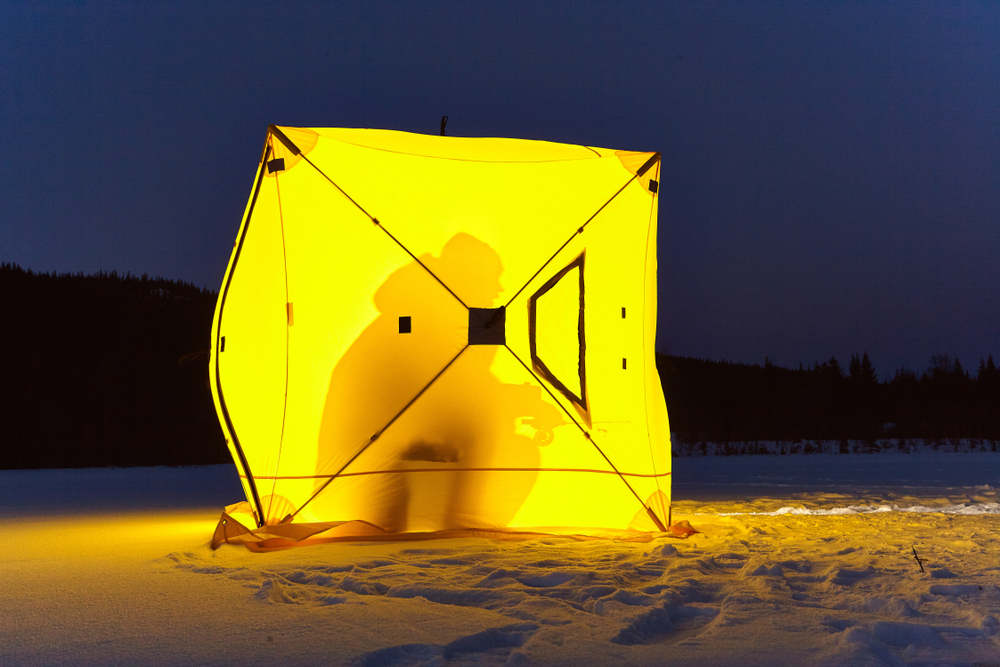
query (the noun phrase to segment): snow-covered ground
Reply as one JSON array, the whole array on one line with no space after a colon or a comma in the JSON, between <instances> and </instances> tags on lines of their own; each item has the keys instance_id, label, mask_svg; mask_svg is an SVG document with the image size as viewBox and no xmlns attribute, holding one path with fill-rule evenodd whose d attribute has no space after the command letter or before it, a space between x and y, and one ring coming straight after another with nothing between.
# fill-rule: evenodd
<instances>
[{"instance_id":1,"label":"snow-covered ground","mask_svg":"<svg viewBox=\"0 0 1000 667\"><path fill-rule=\"evenodd\" d=\"M396 543L339 543L259 554L229 545L212 553L207 544L223 504L241 499L234 467L0 471L0 509L4 517L0 563L0 665L106 664L620 665L1000 665L1000 453L920 453L676 458L674 520L687 519L701 532L686 540L660 537L644 543L550 538L521 541L465 539Z\"/></svg>"}]
</instances>

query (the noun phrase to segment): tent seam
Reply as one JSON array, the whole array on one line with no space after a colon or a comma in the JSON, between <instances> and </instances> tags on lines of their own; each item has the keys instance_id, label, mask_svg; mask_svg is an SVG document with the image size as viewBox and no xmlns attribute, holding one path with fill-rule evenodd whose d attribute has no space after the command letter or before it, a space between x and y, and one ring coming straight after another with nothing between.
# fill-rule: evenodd
<instances>
[{"instance_id":1,"label":"tent seam","mask_svg":"<svg viewBox=\"0 0 1000 667\"><path fill-rule=\"evenodd\" d=\"M651 232L658 194L653 194L649 217L647 223L647 235L644 255L643 288L643 314L642 325L645 329L645 322L647 306L646 296L647 292L648 270ZM659 476L657 475L656 458L653 451L652 440L649 423L648 396L648 384L643 378L644 410L647 434L647 442L657 490L658 494L663 492L659 484ZM645 331L643 331L643 352L644 368L647 358L647 343ZM660 163L656 168L656 175L659 176ZM654 336L654 369L655 367L655 334Z\"/></svg>"},{"instance_id":2,"label":"tent seam","mask_svg":"<svg viewBox=\"0 0 1000 667\"><path fill-rule=\"evenodd\" d=\"M611 470L581 469L569 468L512 468L508 467L488 468L456 468L418 468L396 469L365 471L349 473L340 473L338 477L351 477L382 474L388 474L430 472L564 472L572 472L594 474L615 474L632 477L647 478L671 476L670 472L653 474L626 472ZM272 478L275 479L290 480L325 479L334 475L286 475ZM269 476L258 476L257 479L273 479Z\"/></svg>"},{"instance_id":3,"label":"tent seam","mask_svg":"<svg viewBox=\"0 0 1000 667\"><path fill-rule=\"evenodd\" d=\"M286 350L285 373L285 383L281 430L277 457L275 463L275 478L272 485L272 491L267 510L268 517L272 509L278 478L277 473L280 469L280 464L284 441L284 432L287 415L287 406L289 379L289 361L290 329L289 322L286 321ZM289 301L287 262L287 253L280 191L279 176L280 172L275 172L275 187L277 196L279 225L281 231L286 309Z\"/></svg>"},{"instance_id":4,"label":"tent seam","mask_svg":"<svg viewBox=\"0 0 1000 667\"><path fill-rule=\"evenodd\" d=\"M489 160L449 157L399 151L357 143L320 135L323 138L343 144L360 148L394 154L425 158L430 159L488 164L534 164L583 161L596 159L590 156L558 159L534 160ZM598 159L605 159L613 157L617 159L617 155L603 156L592 148L588 146L583 146L596 154Z\"/></svg>"}]
</instances>

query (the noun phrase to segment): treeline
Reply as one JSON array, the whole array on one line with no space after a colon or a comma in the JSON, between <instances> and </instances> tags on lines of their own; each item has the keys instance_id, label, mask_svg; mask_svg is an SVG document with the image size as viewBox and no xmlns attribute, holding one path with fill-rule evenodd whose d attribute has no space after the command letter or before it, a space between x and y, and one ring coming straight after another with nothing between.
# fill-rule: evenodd
<instances>
[{"instance_id":1,"label":"treeline","mask_svg":"<svg viewBox=\"0 0 1000 667\"><path fill-rule=\"evenodd\" d=\"M991 356L981 361L976 371L968 372L958 360L946 355L932 357L928 368L919 375L908 369L899 369L891 380L879 382L867 354L853 356L846 371L835 358L809 368L787 369L767 362L762 366L661 355L656 358L673 430L686 442L716 442L723 443L763 441L917 439L931 441L967 439L985 441L1000 441L1000 372Z\"/></svg>"},{"instance_id":2,"label":"treeline","mask_svg":"<svg viewBox=\"0 0 1000 667\"><path fill-rule=\"evenodd\" d=\"M216 293L186 283L163 279L101 272L95 275L39 273L0 263L0 468L211 464L231 461L213 406L208 381L208 349ZM937 356L920 376L903 368L889 381L879 382L867 355L853 357L845 371L835 358L811 368L786 369L768 362L761 366L661 355L656 358L673 430L685 443L730 443L907 439L930 441L944 439L1000 441L1000 374L992 357L982 360L977 370L969 373L956 358Z\"/></svg>"},{"instance_id":3,"label":"treeline","mask_svg":"<svg viewBox=\"0 0 1000 667\"><path fill-rule=\"evenodd\" d=\"M163 279L101 272L95 275L37 273L6 262L0 268L0 468L211 464L230 460L212 402L208 379L207 353L216 293L186 283Z\"/></svg>"}]
</instances>

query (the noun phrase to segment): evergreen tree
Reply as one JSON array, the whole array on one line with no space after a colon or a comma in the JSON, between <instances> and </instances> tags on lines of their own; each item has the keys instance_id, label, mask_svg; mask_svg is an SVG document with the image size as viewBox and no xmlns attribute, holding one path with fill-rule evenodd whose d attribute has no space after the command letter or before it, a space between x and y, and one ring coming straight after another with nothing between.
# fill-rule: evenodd
<instances>
[{"instance_id":1,"label":"evergreen tree","mask_svg":"<svg viewBox=\"0 0 1000 667\"><path fill-rule=\"evenodd\" d=\"M877 375L866 351L865 351L862 358L860 368L860 377L862 382L868 385L877 384Z\"/></svg>"},{"instance_id":2,"label":"evergreen tree","mask_svg":"<svg viewBox=\"0 0 1000 667\"><path fill-rule=\"evenodd\" d=\"M861 362L857 354L853 354L849 363L848 374L849 379L855 382L859 381L861 374Z\"/></svg>"}]
</instances>

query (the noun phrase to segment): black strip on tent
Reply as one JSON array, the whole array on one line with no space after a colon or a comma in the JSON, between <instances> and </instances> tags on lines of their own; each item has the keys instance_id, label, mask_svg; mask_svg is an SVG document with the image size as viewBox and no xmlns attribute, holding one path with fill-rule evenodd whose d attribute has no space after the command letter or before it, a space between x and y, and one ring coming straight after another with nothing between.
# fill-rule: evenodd
<instances>
[{"instance_id":1,"label":"black strip on tent","mask_svg":"<svg viewBox=\"0 0 1000 667\"><path fill-rule=\"evenodd\" d=\"M269 131L276 136L283 145L295 155L300 155L301 152L297 146L275 125L269 125Z\"/></svg>"},{"instance_id":2,"label":"black strip on tent","mask_svg":"<svg viewBox=\"0 0 1000 667\"><path fill-rule=\"evenodd\" d=\"M265 518L262 505L253 475L241 446L224 398L219 367L221 359L218 355L224 348L225 337L221 336L218 345L216 360L216 374L215 378L220 407L228 430L232 438L233 447L237 454L250 488L253 502L256 509L258 526L263 526ZM220 299L218 323L217 331L221 332L225 304L232 278L237 266L250 224L254 207L256 203L264 177L264 169L261 167L241 236L235 254L232 266L227 276L225 285ZM270 153L269 145L265 150L264 163Z\"/></svg>"},{"instance_id":3,"label":"black strip on tent","mask_svg":"<svg viewBox=\"0 0 1000 667\"><path fill-rule=\"evenodd\" d=\"M659 152L656 152L637 170L636 174L637 178L642 176L655 164L660 160L661 155Z\"/></svg>"}]
</instances>

